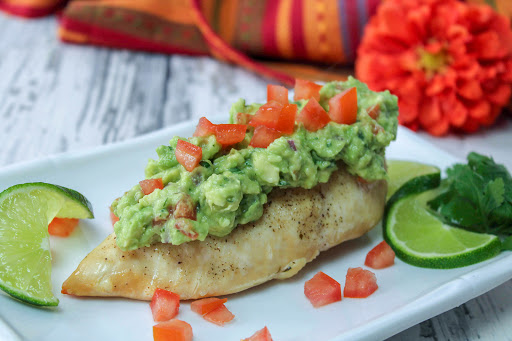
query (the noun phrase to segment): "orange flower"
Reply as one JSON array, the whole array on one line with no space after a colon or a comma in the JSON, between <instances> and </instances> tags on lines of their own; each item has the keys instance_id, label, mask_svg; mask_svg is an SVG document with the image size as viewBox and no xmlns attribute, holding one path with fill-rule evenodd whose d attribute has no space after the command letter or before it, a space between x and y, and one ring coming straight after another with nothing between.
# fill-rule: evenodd
<instances>
[{"instance_id":1,"label":"orange flower","mask_svg":"<svg viewBox=\"0 0 512 341\"><path fill-rule=\"evenodd\" d=\"M510 98L512 90L512 34L509 19L494 12L489 6L468 4L454 0L385 0L367 26L356 58L356 76L377 91L388 89L399 97L399 123L414 130L423 129L434 135L443 135L452 130L475 132L479 127L492 125Z\"/></svg>"}]
</instances>

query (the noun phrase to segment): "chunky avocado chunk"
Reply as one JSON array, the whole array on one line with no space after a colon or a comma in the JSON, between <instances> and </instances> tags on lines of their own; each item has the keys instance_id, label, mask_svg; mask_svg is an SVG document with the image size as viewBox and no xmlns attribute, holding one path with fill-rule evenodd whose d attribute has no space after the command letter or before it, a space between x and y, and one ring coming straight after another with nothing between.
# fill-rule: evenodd
<instances>
[{"instance_id":1,"label":"chunky avocado chunk","mask_svg":"<svg viewBox=\"0 0 512 341\"><path fill-rule=\"evenodd\" d=\"M183 138L175 136L168 145L157 147L158 159L149 161L145 171L146 178L162 178L165 188L156 190L145 196L138 184L112 203L113 211L120 220L114 225L118 246L125 251L161 242L178 245L193 239L204 240L208 234L220 237L227 235L238 225L254 221L261 217L268 193L275 188L302 187L308 189L318 184L327 182L341 160L350 173L369 181L387 178L384 158L385 148L396 137L398 109L397 98L388 92L373 92L364 84L351 77L347 82L331 82L323 86L319 103L328 111L328 102L331 97L351 87L357 87L358 107L357 121L349 125L332 122L316 132L307 131L302 124L296 124L294 134L279 137L266 148L254 148L248 145L254 132L252 128L248 129L244 141L225 149L216 141L215 136ZM176 161L175 150L179 138L203 148L202 162L191 173ZM234 124L238 113L254 114L261 104L246 104L244 100L239 100L230 109L230 122ZM375 120L367 112L377 104L381 110ZM300 111L308 100L296 102ZM185 212L193 212L193 216Z\"/></svg>"}]
</instances>

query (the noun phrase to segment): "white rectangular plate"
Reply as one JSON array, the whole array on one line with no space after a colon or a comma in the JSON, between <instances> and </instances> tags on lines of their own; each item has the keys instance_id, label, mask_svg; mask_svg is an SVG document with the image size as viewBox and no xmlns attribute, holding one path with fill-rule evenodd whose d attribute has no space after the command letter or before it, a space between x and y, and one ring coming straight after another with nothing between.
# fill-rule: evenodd
<instances>
[{"instance_id":1,"label":"white rectangular plate","mask_svg":"<svg viewBox=\"0 0 512 341\"><path fill-rule=\"evenodd\" d=\"M322 254L293 278L282 281L276 280L246 291L228 297L227 306L237 317L223 328L207 322L190 310L189 302L182 302L178 318L188 322L193 326L194 340L241 340L267 325L275 340L366 340L383 339L465 302L499 285L512 277L512 256L508 251L488 261L468 267L450 270L435 270L414 267L397 260L395 265L387 269L374 270L380 288L367 299L348 299L317 309L313 308L303 293L303 283L319 271L323 271L344 285L347 268L363 266L366 253L383 239L380 225L367 234L356 240L344 243ZM173 135L190 136L197 122L188 122L126 142L105 146L85 152L61 154L44 160L15 165L0 169L0 190L18 183L40 181L57 184L78 190L92 202L96 219L81 222L78 229L68 238L51 238L53 262L52 285L60 303L57 308L38 308L20 302L4 294L0 294L0 339L5 340L12 331L27 340L151 340L153 321L148 302L133 301L126 299L78 298L60 294L61 284L74 270L82 259L112 231L109 215L109 207L113 199L121 195L144 177L144 168L148 159L156 157L155 148L161 144L167 144ZM387 153L387 158L413 160L436 165L443 169L459 160L423 141L406 129L400 127L397 141L393 142Z\"/></svg>"}]
</instances>

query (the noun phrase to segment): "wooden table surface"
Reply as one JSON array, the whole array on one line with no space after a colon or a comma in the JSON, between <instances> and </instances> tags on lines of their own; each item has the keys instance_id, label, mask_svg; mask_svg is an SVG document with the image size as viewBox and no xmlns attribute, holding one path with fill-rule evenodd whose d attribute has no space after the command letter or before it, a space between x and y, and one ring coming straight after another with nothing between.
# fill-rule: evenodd
<instances>
[{"instance_id":1,"label":"wooden table surface","mask_svg":"<svg viewBox=\"0 0 512 341\"><path fill-rule=\"evenodd\" d=\"M209 58L199 58L159 55L62 44L56 38L57 25L54 18L29 21L8 17L0 13L0 167L67 151L74 151L125 140L191 119L195 120L202 116L226 112L236 99L243 97L250 101L264 101L265 88L268 81L238 68L223 64ZM394 341L405 340L451 341L468 340L512 340L512 279L493 290L462 305L410 328L390 338ZM463 159L470 149L488 154L511 169L512 119L502 119L497 127L469 137L432 138L425 134L420 135L441 148Z\"/></svg>"}]
</instances>

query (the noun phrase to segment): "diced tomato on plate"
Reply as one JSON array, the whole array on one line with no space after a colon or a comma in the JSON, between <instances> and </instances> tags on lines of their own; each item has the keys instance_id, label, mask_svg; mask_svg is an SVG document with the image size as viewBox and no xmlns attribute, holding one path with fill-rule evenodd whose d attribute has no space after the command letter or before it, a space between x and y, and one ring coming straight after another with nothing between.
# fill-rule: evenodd
<instances>
[{"instance_id":1,"label":"diced tomato on plate","mask_svg":"<svg viewBox=\"0 0 512 341\"><path fill-rule=\"evenodd\" d=\"M369 267L375 269L380 269L388 267L394 264L395 257L395 253L391 247L385 242L387 241L383 241L369 251L366 257L364 264Z\"/></svg>"},{"instance_id":2,"label":"diced tomato on plate","mask_svg":"<svg viewBox=\"0 0 512 341\"><path fill-rule=\"evenodd\" d=\"M322 86L310 81L301 79L296 79L294 90L294 100L296 101L304 99L308 99L313 98L320 102L320 90Z\"/></svg>"},{"instance_id":3,"label":"diced tomato on plate","mask_svg":"<svg viewBox=\"0 0 512 341\"><path fill-rule=\"evenodd\" d=\"M363 269L359 267L357 268L349 268L347 272L345 285L343 295L348 298L365 298L369 296L377 290L378 288L377 282L375 274L368 270Z\"/></svg>"},{"instance_id":4,"label":"diced tomato on plate","mask_svg":"<svg viewBox=\"0 0 512 341\"><path fill-rule=\"evenodd\" d=\"M193 333L192 328L187 322L175 319L164 322L162 322L154 326L153 327L153 335L154 341L192 341L193 337Z\"/></svg>"},{"instance_id":5,"label":"diced tomato on plate","mask_svg":"<svg viewBox=\"0 0 512 341\"><path fill-rule=\"evenodd\" d=\"M265 126L259 126L255 128L253 136L250 142L250 146L257 148L266 148L276 139L282 136L283 134L276 130L269 128Z\"/></svg>"},{"instance_id":6,"label":"diced tomato on plate","mask_svg":"<svg viewBox=\"0 0 512 341\"><path fill-rule=\"evenodd\" d=\"M203 117L202 116L199 120L198 124L194 133L193 136L207 136L215 134L215 127L216 125L210 122L207 118Z\"/></svg>"},{"instance_id":7,"label":"diced tomato on plate","mask_svg":"<svg viewBox=\"0 0 512 341\"><path fill-rule=\"evenodd\" d=\"M304 293L314 307L319 307L342 300L341 291L341 287L339 283L331 277L320 271L314 277L309 280L305 282L304 289Z\"/></svg>"},{"instance_id":8,"label":"diced tomato on plate","mask_svg":"<svg viewBox=\"0 0 512 341\"><path fill-rule=\"evenodd\" d=\"M50 235L62 237L68 237L72 233L79 222L79 219L73 218L59 218L55 217L51 222L48 227L48 231Z\"/></svg>"},{"instance_id":9,"label":"diced tomato on plate","mask_svg":"<svg viewBox=\"0 0 512 341\"><path fill-rule=\"evenodd\" d=\"M247 128L247 126L242 124L218 124L215 128L215 135L218 143L224 146L232 145L240 142L244 140Z\"/></svg>"},{"instance_id":10,"label":"diced tomato on plate","mask_svg":"<svg viewBox=\"0 0 512 341\"><path fill-rule=\"evenodd\" d=\"M288 89L282 86L269 84L267 86L267 100L268 102L273 101L279 102L283 105L287 105L289 103L288 96Z\"/></svg>"},{"instance_id":11,"label":"diced tomato on plate","mask_svg":"<svg viewBox=\"0 0 512 341\"><path fill-rule=\"evenodd\" d=\"M208 321L218 325L222 327L225 323L229 322L234 319L235 315L230 312L224 304L223 304L211 311L203 315L203 318Z\"/></svg>"},{"instance_id":12,"label":"diced tomato on plate","mask_svg":"<svg viewBox=\"0 0 512 341\"><path fill-rule=\"evenodd\" d=\"M183 140L178 140L176 149L175 154L177 160L186 170L190 172L196 168L202 158L202 149L198 146Z\"/></svg>"},{"instance_id":13,"label":"diced tomato on plate","mask_svg":"<svg viewBox=\"0 0 512 341\"><path fill-rule=\"evenodd\" d=\"M273 340L269 331L267 327L265 325L265 327L258 331L250 337L242 340L243 341L273 341Z\"/></svg>"},{"instance_id":14,"label":"diced tomato on plate","mask_svg":"<svg viewBox=\"0 0 512 341\"><path fill-rule=\"evenodd\" d=\"M341 124L347 124L349 125L355 123L357 119L357 111L358 107L357 96L357 88L354 87L336 95L329 100L329 110L328 114L331 119L335 122Z\"/></svg>"},{"instance_id":15,"label":"diced tomato on plate","mask_svg":"<svg viewBox=\"0 0 512 341\"><path fill-rule=\"evenodd\" d=\"M163 289L157 288L154 293L151 301L150 306L152 313L154 321L159 322L163 321L167 321L174 318L178 314L180 305L180 296L177 294Z\"/></svg>"},{"instance_id":16,"label":"diced tomato on plate","mask_svg":"<svg viewBox=\"0 0 512 341\"><path fill-rule=\"evenodd\" d=\"M312 98L308 102L302 109L297 117L297 121L303 123L305 128L309 131L316 131L326 126L331 120L329 116L316 99Z\"/></svg>"},{"instance_id":17,"label":"diced tomato on plate","mask_svg":"<svg viewBox=\"0 0 512 341\"><path fill-rule=\"evenodd\" d=\"M201 315L203 315L210 312L214 310L222 305L227 302L226 298L221 299L219 298L212 297L210 298L206 298L197 300L192 302L191 305L191 310Z\"/></svg>"}]
</instances>

